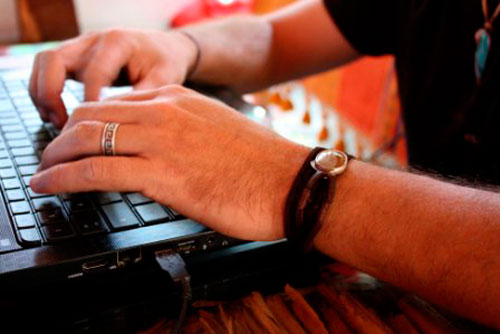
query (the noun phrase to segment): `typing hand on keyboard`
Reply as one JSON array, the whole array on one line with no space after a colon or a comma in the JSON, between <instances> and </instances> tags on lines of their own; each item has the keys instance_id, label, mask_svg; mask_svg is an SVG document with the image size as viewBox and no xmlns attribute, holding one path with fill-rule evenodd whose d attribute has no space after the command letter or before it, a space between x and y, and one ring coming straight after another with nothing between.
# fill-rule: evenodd
<instances>
[{"instance_id":1,"label":"typing hand on keyboard","mask_svg":"<svg viewBox=\"0 0 500 334\"><path fill-rule=\"evenodd\" d=\"M54 243L104 233L108 233L178 220L184 218L172 210L156 203L138 193L82 193L74 194L64 193L56 194L38 193L29 186L31 177L36 171L44 150L48 144L59 132L51 125L41 121L28 93L26 80L0 76L0 181L2 190L12 222L12 226L19 236L19 240L23 246L37 246L43 243ZM69 112L83 100L83 86L73 81L67 81L62 96Z\"/></svg>"},{"instance_id":2,"label":"typing hand on keyboard","mask_svg":"<svg viewBox=\"0 0 500 334\"><path fill-rule=\"evenodd\" d=\"M173 83L183 83L196 57L196 47L190 39L178 32L162 32L127 30L114 29L109 31L89 33L63 43L58 48L42 52L36 56L29 85L30 94L38 109L43 120L52 122L57 128L61 128L67 120L66 108L61 97L65 79L71 77L83 82L85 86L85 101L95 101L99 99L101 87L112 85L117 80L121 79L122 73L126 76L125 80L136 88L151 88ZM127 74L121 71L127 68Z\"/></svg>"},{"instance_id":3,"label":"typing hand on keyboard","mask_svg":"<svg viewBox=\"0 0 500 334\"><path fill-rule=\"evenodd\" d=\"M44 151L41 162L41 170L31 178L30 187L38 193L80 192L97 191L138 192L164 205L169 206L191 218L206 224L210 228L237 238L266 240L283 238L283 210L289 187L309 150L291 142L258 125L224 104L177 85L171 85L158 89L132 93L100 102L86 103L75 109L62 132ZM115 156L103 156L102 138L108 138L107 126L110 122L121 124L111 135L115 136L114 145ZM145 217L158 213L158 207L152 206L138 212Z\"/></svg>"}]
</instances>

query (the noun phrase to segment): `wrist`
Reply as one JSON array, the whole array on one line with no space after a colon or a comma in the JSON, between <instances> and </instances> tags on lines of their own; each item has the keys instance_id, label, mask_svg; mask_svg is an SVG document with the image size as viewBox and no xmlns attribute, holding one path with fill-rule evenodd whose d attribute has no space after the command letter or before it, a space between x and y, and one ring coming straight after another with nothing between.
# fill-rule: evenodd
<instances>
[{"instance_id":1,"label":"wrist","mask_svg":"<svg viewBox=\"0 0 500 334\"><path fill-rule=\"evenodd\" d=\"M272 222L274 233L276 235L275 239L281 239L285 237L285 228L284 224L285 218L284 216L287 199L295 179L301 168L304 161L311 151L311 149L307 147L293 143L291 143L291 147L282 155L282 170L276 173L273 189L268 190L275 193L272 209L273 209Z\"/></svg>"},{"instance_id":2,"label":"wrist","mask_svg":"<svg viewBox=\"0 0 500 334\"><path fill-rule=\"evenodd\" d=\"M350 207L352 196L355 196L358 190L357 188L356 175L359 175L359 171L364 163L354 159L349 162L349 166L343 174L338 176L336 180L336 192L334 200L328 209L324 216L325 217L321 228L314 239L314 248L334 258L342 260L341 252L344 248L341 240L345 240L348 233L345 229L346 223L350 220L347 218L354 214Z\"/></svg>"},{"instance_id":3,"label":"wrist","mask_svg":"<svg viewBox=\"0 0 500 334\"><path fill-rule=\"evenodd\" d=\"M185 30L179 30L175 31L183 41L183 45L185 46L187 55L185 59L187 60L186 66L185 81L192 79L198 68L201 58L201 49L200 44L192 33Z\"/></svg>"}]
</instances>

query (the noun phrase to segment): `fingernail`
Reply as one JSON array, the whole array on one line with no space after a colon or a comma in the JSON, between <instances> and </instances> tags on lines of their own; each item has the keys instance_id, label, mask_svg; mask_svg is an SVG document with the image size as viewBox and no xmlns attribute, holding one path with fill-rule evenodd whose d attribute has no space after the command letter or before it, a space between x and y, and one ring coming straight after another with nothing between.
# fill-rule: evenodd
<instances>
[{"instance_id":1,"label":"fingernail","mask_svg":"<svg viewBox=\"0 0 500 334\"><path fill-rule=\"evenodd\" d=\"M30 180L30 184L29 184L32 190L33 189L35 191L39 190L38 187L39 187L40 179L40 175L37 169L37 173L32 176Z\"/></svg>"}]
</instances>

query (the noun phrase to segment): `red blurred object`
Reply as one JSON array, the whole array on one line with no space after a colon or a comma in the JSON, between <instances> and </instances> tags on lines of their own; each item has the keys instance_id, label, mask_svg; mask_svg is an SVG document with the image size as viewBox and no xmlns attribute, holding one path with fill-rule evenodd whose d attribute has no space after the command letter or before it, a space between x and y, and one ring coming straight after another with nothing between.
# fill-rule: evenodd
<instances>
[{"instance_id":1,"label":"red blurred object","mask_svg":"<svg viewBox=\"0 0 500 334\"><path fill-rule=\"evenodd\" d=\"M172 27L178 27L200 21L205 19L236 14L251 13L254 6L255 0L185 0L185 7L172 19L171 24Z\"/></svg>"}]
</instances>

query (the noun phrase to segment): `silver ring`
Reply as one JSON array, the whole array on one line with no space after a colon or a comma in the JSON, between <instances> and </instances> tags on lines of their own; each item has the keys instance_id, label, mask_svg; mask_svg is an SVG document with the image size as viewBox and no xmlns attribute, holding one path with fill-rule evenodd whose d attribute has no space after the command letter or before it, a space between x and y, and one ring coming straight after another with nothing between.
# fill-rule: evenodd
<instances>
[{"instance_id":1,"label":"silver ring","mask_svg":"<svg viewBox=\"0 0 500 334\"><path fill-rule=\"evenodd\" d=\"M115 146L115 142L117 130L120 124L111 122L110 123L106 123L103 132L101 140L101 146L103 155L108 156L114 156L116 155Z\"/></svg>"}]
</instances>

